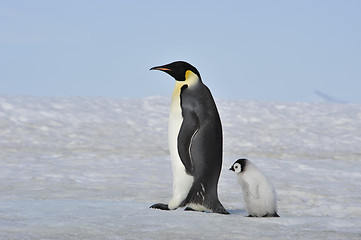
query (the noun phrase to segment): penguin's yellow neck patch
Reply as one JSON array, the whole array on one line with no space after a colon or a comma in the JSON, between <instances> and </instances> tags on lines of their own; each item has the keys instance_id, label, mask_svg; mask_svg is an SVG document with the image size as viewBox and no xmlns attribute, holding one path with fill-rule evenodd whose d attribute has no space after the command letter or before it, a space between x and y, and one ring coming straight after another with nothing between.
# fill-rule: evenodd
<instances>
[{"instance_id":1,"label":"penguin's yellow neck patch","mask_svg":"<svg viewBox=\"0 0 361 240\"><path fill-rule=\"evenodd\" d=\"M185 74L185 79L187 80L193 72L189 70L187 70Z\"/></svg>"},{"instance_id":2,"label":"penguin's yellow neck patch","mask_svg":"<svg viewBox=\"0 0 361 240\"><path fill-rule=\"evenodd\" d=\"M198 76L194 73L192 71L188 70L185 74L185 81L176 81L175 87L172 96L172 101L175 100L179 101L179 97L180 95L181 89L184 85L188 85L188 87L191 87L199 81L199 80Z\"/></svg>"},{"instance_id":3,"label":"penguin's yellow neck patch","mask_svg":"<svg viewBox=\"0 0 361 240\"><path fill-rule=\"evenodd\" d=\"M199 79L197 75L191 71L189 70L187 70L185 74L185 83L190 86L192 86L194 84L199 81Z\"/></svg>"}]
</instances>

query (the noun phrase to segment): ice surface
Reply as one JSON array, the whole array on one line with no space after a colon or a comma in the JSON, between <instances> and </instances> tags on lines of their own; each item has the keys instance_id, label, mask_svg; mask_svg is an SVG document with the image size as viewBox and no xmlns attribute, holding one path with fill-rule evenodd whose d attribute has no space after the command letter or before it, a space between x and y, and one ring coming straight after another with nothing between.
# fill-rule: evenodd
<instances>
[{"instance_id":1,"label":"ice surface","mask_svg":"<svg viewBox=\"0 0 361 240\"><path fill-rule=\"evenodd\" d=\"M272 103L216 100L222 120L224 132L224 162L219 185L219 197L231 215L194 212L186 212L181 209L174 211L162 211L148 208L154 202L166 202L170 199L172 190L172 177L168 149L167 132L169 99L165 97L155 97L143 99L71 98L44 98L12 96L1 96L0 101L0 239L309 239L361 239L361 104L297 103ZM246 218L241 197L241 190L233 173L228 171L231 164L239 157L248 157L272 180L277 192L280 218Z\"/></svg>"}]
</instances>

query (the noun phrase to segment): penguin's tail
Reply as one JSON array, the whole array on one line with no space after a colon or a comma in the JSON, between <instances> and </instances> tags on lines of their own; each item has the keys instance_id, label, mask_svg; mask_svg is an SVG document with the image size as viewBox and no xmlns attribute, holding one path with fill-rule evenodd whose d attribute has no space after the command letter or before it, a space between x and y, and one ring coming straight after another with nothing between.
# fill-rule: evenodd
<instances>
[{"instance_id":1,"label":"penguin's tail","mask_svg":"<svg viewBox=\"0 0 361 240\"><path fill-rule=\"evenodd\" d=\"M220 202L219 199L216 203L211 206L210 205L210 210L211 208L212 212L220 214L230 214L223 206Z\"/></svg>"},{"instance_id":2,"label":"penguin's tail","mask_svg":"<svg viewBox=\"0 0 361 240\"><path fill-rule=\"evenodd\" d=\"M229 213L223 206L219 200L217 195L217 191L216 190L212 191L208 191L202 183L200 181L200 184L193 184L193 185L186 199L182 202L181 207L188 205L187 206L191 207L189 208L197 211L198 209L192 208L192 204L203 206L199 209L206 209L211 211L214 213L225 214L229 214Z\"/></svg>"}]
</instances>

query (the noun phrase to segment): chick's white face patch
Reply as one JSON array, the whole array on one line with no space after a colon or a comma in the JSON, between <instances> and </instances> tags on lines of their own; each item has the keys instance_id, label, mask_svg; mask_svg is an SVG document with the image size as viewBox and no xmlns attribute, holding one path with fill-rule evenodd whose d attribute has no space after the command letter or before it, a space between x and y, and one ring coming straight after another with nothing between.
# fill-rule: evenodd
<instances>
[{"instance_id":1,"label":"chick's white face patch","mask_svg":"<svg viewBox=\"0 0 361 240\"><path fill-rule=\"evenodd\" d=\"M241 173L242 169L241 164L237 163L236 162L233 166L235 174L236 173L237 174Z\"/></svg>"}]
</instances>

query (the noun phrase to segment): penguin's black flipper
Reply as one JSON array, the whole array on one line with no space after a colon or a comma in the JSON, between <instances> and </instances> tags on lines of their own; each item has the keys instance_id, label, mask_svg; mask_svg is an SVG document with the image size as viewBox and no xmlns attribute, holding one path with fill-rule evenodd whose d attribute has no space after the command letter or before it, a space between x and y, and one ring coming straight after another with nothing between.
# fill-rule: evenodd
<instances>
[{"instance_id":1,"label":"penguin's black flipper","mask_svg":"<svg viewBox=\"0 0 361 240\"><path fill-rule=\"evenodd\" d=\"M159 203L155 203L157 204L153 204L153 205L149 207L151 208L163 210L170 210L167 204Z\"/></svg>"},{"instance_id":2,"label":"penguin's black flipper","mask_svg":"<svg viewBox=\"0 0 361 240\"><path fill-rule=\"evenodd\" d=\"M181 160L186 169L187 173L192 174L194 170L194 165L192 161L191 151L190 151L192 143L192 141L194 137L197 133L200 125L199 120L195 112L182 108L183 110L183 120L178 136L178 152Z\"/></svg>"}]
</instances>

